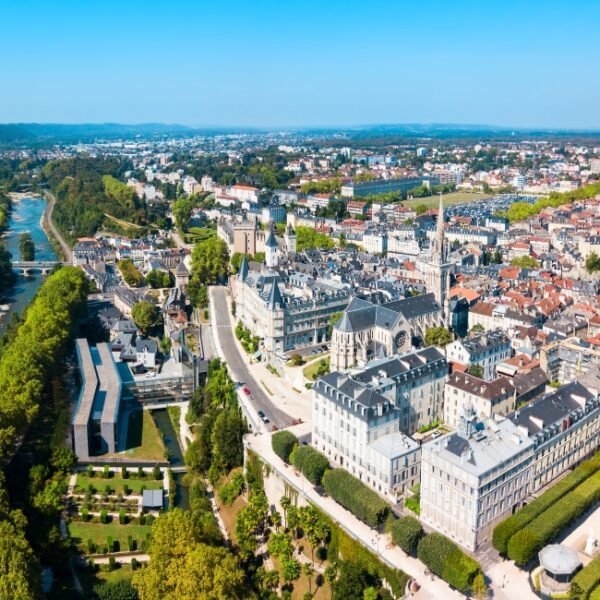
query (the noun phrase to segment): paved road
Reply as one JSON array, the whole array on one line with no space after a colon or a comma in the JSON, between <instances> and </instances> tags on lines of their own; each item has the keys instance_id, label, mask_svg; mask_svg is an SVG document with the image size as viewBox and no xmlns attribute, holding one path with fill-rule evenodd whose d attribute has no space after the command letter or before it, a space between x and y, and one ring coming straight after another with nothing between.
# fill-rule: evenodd
<instances>
[{"instance_id":1,"label":"paved road","mask_svg":"<svg viewBox=\"0 0 600 600\"><path fill-rule=\"evenodd\" d=\"M50 230L52 234L58 242L60 246L66 262L72 263L72 251L69 245L65 241L58 230L55 226L52 220L52 215L56 201L55 195L46 190L42 193L47 197L48 202L44 216L44 222Z\"/></svg>"},{"instance_id":2,"label":"paved road","mask_svg":"<svg viewBox=\"0 0 600 600\"><path fill-rule=\"evenodd\" d=\"M251 392L251 404L257 411L262 410L273 424L279 428L287 426L291 423L292 417L275 406L264 390L260 382L254 379L249 367L240 353L236 344L231 323L225 288L221 286L211 286L209 289L212 300L211 320L213 324L212 331L214 336L218 336L223 355L234 379L249 388Z\"/></svg>"}]
</instances>

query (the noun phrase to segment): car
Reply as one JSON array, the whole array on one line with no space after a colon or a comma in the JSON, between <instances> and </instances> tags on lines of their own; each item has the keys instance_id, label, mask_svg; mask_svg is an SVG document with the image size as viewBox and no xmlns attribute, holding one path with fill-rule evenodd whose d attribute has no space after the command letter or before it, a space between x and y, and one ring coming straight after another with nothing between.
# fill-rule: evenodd
<instances>
[{"instance_id":1,"label":"car","mask_svg":"<svg viewBox=\"0 0 600 600\"><path fill-rule=\"evenodd\" d=\"M249 389L250 388L244 387L243 386L242 391L245 395L250 396L251 394L251 393Z\"/></svg>"},{"instance_id":2,"label":"car","mask_svg":"<svg viewBox=\"0 0 600 600\"><path fill-rule=\"evenodd\" d=\"M436 430L431 434L431 438L434 439L435 439L441 436L442 434L443 433L439 430Z\"/></svg>"},{"instance_id":3,"label":"car","mask_svg":"<svg viewBox=\"0 0 600 600\"><path fill-rule=\"evenodd\" d=\"M269 420L265 414L262 410L259 410L257 414L258 414L259 418L266 424L269 423Z\"/></svg>"},{"instance_id":4,"label":"car","mask_svg":"<svg viewBox=\"0 0 600 600\"><path fill-rule=\"evenodd\" d=\"M318 349L314 349L310 351L310 355L314 355L319 353L319 350Z\"/></svg>"}]
</instances>

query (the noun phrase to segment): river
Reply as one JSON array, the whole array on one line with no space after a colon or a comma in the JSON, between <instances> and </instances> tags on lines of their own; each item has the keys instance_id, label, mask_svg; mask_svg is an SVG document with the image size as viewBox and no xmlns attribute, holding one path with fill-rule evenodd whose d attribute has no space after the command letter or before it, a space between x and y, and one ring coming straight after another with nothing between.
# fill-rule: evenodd
<instances>
[{"instance_id":1,"label":"river","mask_svg":"<svg viewBox=\"0 0 600 600\"><path fill-rule=\"evenodd\" d=\"M13 201L13 209L9 219L7 232L4 237L4 241L14 261L20 260L19 241L20 233L30 232L35 245L35 260L57 260L57 256L41 225L41 221L46 205L46 200L39 198L25 198ZM9 290L7 295L3 294L0 303L11 305L8 311L0 312L0 334L4 333L6 324L10 319L11 314L16 312L20 313L30 302L45 278L40 274L27 276L19 275L13 288Z\"/></svg>"}]
</instances>

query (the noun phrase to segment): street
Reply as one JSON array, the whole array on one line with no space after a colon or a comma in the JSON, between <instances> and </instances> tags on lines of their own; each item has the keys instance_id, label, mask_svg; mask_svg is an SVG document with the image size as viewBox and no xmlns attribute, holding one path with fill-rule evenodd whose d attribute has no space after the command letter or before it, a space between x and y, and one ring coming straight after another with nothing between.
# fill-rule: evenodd
<instances>
[{"instance_id":1,"label":"street","mask_svg":"<svg viewBox=\"0 0 600 600\"><path fill-rule=\"evenodd\" d=\"M234 337L225 288L221 286L211 286L209 289L211 305L210 311L213 336L215 337L215 345L218 351L220 347L225 361L231 373L234 380L248 388L251 393L250 403L258 411L263 411L272 424L278 428L282 428L290 425L293 417L276 407L263 389L261 383L254 379L249 366L240 354Z\"/></svg>"}]
</instances>

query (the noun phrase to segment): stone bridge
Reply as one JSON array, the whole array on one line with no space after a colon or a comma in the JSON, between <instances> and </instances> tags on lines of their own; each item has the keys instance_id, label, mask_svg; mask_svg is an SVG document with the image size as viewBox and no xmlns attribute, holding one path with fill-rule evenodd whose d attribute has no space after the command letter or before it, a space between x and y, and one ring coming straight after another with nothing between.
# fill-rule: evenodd
<instances>
[{"instance_id":1,"label":"stone bridge","mask_svg":"<svg viewBox=\"0 0 600 600\"><path fill-rule=\"evenodd\" d=\"M26 276L36 273L48 274L56 265L67 266L71 263L55 261L17 261L12 263L12 269L16 272L20 273Z\"/></svg>"}]
</instances>

